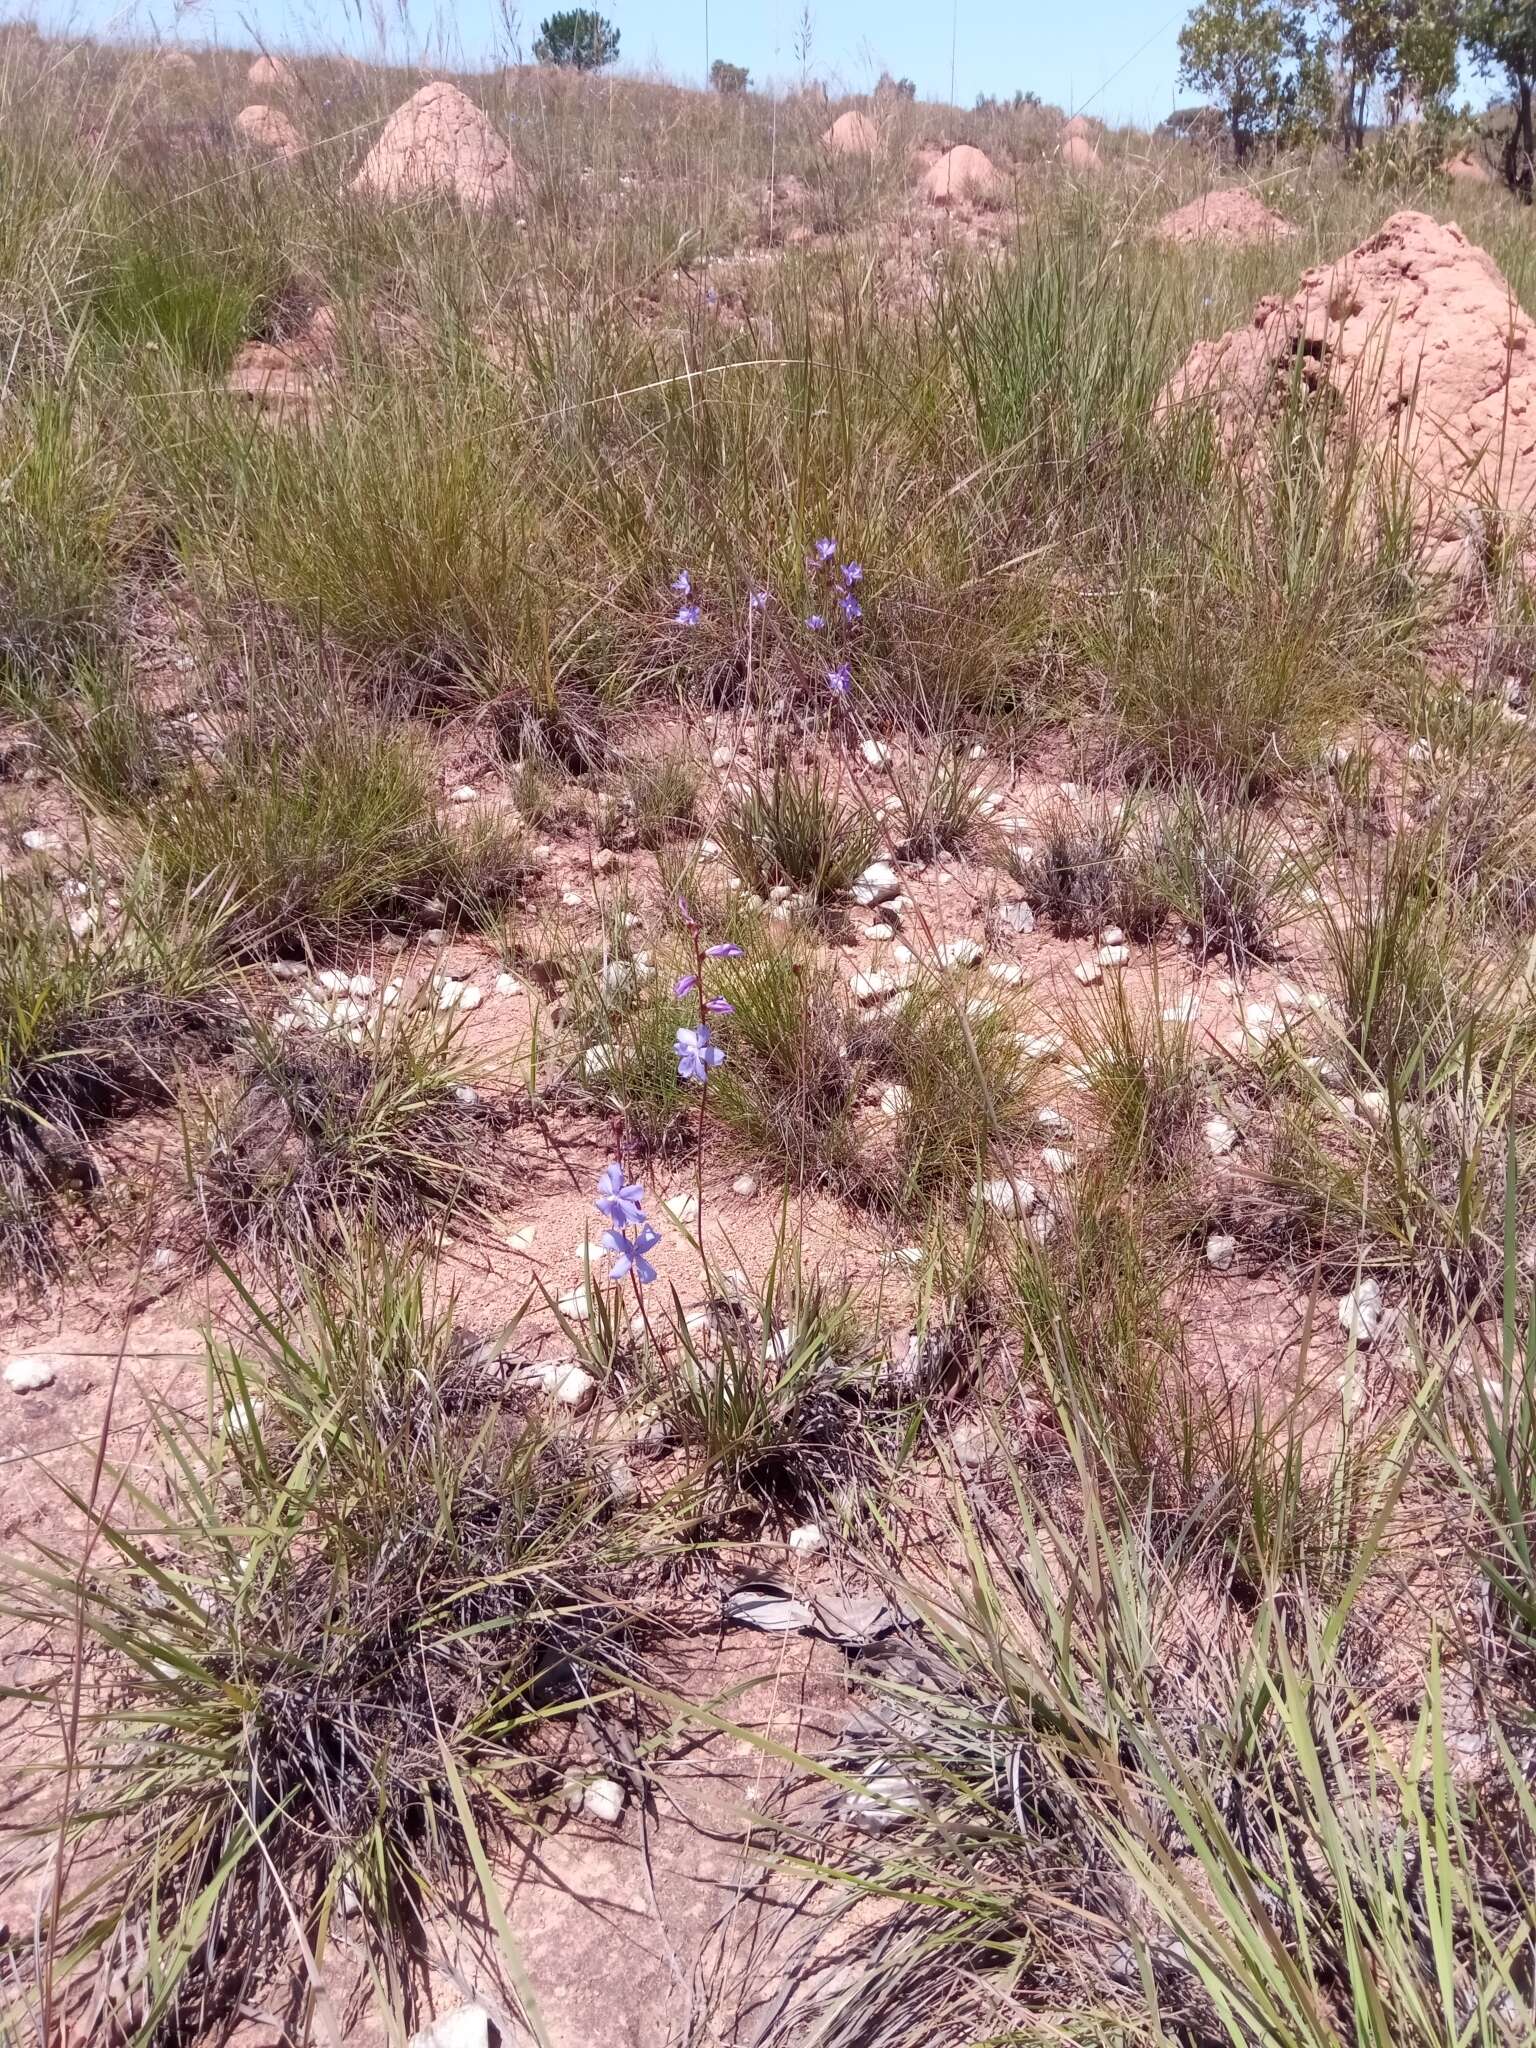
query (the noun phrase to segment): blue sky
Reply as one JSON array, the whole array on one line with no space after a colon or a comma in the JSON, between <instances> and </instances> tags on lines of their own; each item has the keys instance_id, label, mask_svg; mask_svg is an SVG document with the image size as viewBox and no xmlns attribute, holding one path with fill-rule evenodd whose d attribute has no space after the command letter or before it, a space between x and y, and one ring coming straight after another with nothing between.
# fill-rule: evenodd
<instances>
[{"instance_id":1,"label":"blue sky","mask_svg":"<svg viewBox=\"0 0 1536 2048\"><path fill-rule=\"evenodd\" d=\"M885 69L914 78L923 96L949 99L952 58L956 99L967 106L982 91L1004 96L1023 88L1069 108L1083 106L1112 120L1158 120L1174 102L1178 30L1186 7L1147 0L956 0L809 0L812 23L811 72L859 91ZM168 40L250 42L249 26L272 45L341 46L365 55L375 48L373 8L398 25L401 0L197 0L190 6L170 0L119 12L106 0L69 0L44 10L44 24L133 35L153 23ZM682 81L699 80L704 72L706 0L599 0L621 29L623 69L656 68ZM710 54L748 65L756 83L797 75L795 45L802 0L708 0ZM490 61L504 41L498 0L416 0L410 27L393 31L397 58L456 47L468 64ZM525 49L554 0L531 0L519 10Z\"/></svg>"}]
</instances>

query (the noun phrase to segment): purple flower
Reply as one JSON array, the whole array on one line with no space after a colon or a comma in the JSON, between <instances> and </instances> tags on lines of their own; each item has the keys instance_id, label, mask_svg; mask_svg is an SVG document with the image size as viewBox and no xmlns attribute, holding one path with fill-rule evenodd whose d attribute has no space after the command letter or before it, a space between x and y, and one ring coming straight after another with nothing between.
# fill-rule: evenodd
<instances>
[{"instance_id":1,"label":"purple flower","mask_svg":"<svg viewBox=\"0 0 1536 2048\"><path fill-rule=\"evenodd\" d=\"M823 537L814 542L813 555L816 564L824 565L830 562L837 552L836 540L829 537Z\"/></svg>"},{"instance_id":2,"label":"purple flower","mask_svg":"<svg viewBox=\"0 0 1536 2048\"><path fill-rule=\"evenodd\" d=\"M856 561L844 563L841 571L842 579L845 585L850 587L863 579L862 565Z\"/></svg>"},{"instance_id":3,"label":"purple flower","mask_svg":"<svg viewBox=\"0 0 1536 2048\"><path fill-rule=\"evenodd\" d=\"M753 591L749 598L749 608L753 611L760 612L765 611L768 603L769 594L766 588Z\"/></svg>"},{"instance_id":4,"label":"purple flower","mask_svg":"<svg viewBox=\"0 0 1536 2048\"><path fill-rule=\"evenodd\" d=\"M698 927L697 921L692 915L687 899L680 893L676 899L677 908L680 919L690 930L697 931Z\"/></svg>"},{"instance_id":5,"label":"purple flower","mask_svg":"<svg viewBox=\"0 0 1536 2048\"><path fill-rule=\"evenodd\" d=\"M850 593L845 593L838 600L842 615L847 622L854 623L861 619L863 615L861 603Z\"/></svg>"},{"instance_id":6,"label":"purple flower","mask_svg":"<svg viewBox=\"0 0 1536 2048\"><path fill-rule=\"evenodd\" d=\"M674 619L675 624L685 627L693 627L699 625L701 618L700 608L693 604L684 604L677 612Z\"/></svg>"},{"instance_id":7,"label":"purple flower","mask_svg":"<svg viewBox=\"0 0 1536 2048\"><path fill-rule=\"evenodd\" d=\"M851 672L848 663L843 663L827 672L826 677L827 686L835 696L846 697L850 692L852 680Z\"/></svg>"},{"instance_id":8,"label":"purple flower","mask_svg":"<svg viewBox=\"0 0 1536 2048\"><path fill-rule=\"evenodd\" d=\"M613 1256L615 1262L609 1273L609 1281L621 1283L632 1276L643 1286L654 1282L657 1276L656 1269L646 1256L660 1241L660 1234L649 1224L641 1221L632 1238L617 1230L606 1231L601 1240L602 1247Z\"/></svg>"},{"instance_id":9,"label":"purple flower","mask_svg":"<svg viewBox=\"0 0 1536 2048\"><path fill-rule=\"evenodd\" d=\"M808 630L812 632L819 632L825 629L825 618L819 614L811 614L804 622Z\"/></svg>"},{"instance_id":10,"label":"purple flower","mask_svg":"<svg viewBox=\"0 0 1536 2048\"><path fill-rule=\"evenodd\" d=\"M673 1051L677 1059L679 1077L687 1081L706 1082L711 1069L724 1061L725 1054L715 1043L707 1024L694 1028L682 1027L677 1030Z\"/></svg>"},{"instance_id":11,"label":"purple flower","mask_svg":"<svg viewBox=\"0 0 1536 2048\"><path fill-rule=\"evenodd\" d=\"M688 571L684 569L679 571L672 581L670 587L672 591L684 597L692 595L691 579Z\"/></svg>"},{"instance_id":12,"label":"purple flower","mask_svg":"<svg viewBox=\"0 0 1536 2048\"><path fill-rule=\"evenodd\" d=\"M704 1007L708 1013L720 1015L729 1015L734 1014L734 1006L723 996L717 995L707 999Z\"/></svg>"},{"instance_id":13,"label":"purple flower","mask_svg":"<svg viewBox=\"0 0 1536 2048\"><path fill-rule=\"evenodd\" d=\"M682 999L696 990L698 986L698 974L690 973L682 976L675 982L673 990L674 999Z\"/></svg>"},{"instance_id":14,"label":"purple flower","mask_svg":"<svg viewBox=\"0 0 1536 2048\"><path fill-rule=\"evenodd\" d=\"M710 946L705 950L705 957L712 959L735 959L743 957L743 947L731 941Z\"/></svg>"},{"instance_id":15,"label":"purple flower","mask_svg":"<svg viewBox=\"0 0 1536 2048\"><path fill-rule=\"evenodd\" d=\"M594 1207L614 1229L620 1230L643 1223L643 1186L639 1183L626 1183L621 1165L611 1162L599 1177Z\"/></svg>"}]
</instances>

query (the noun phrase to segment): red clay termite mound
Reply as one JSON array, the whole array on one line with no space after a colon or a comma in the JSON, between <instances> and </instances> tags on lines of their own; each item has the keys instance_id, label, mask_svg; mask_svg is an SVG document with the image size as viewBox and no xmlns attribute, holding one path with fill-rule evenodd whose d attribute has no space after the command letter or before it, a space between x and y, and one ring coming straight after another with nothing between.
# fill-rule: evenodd
<instances>
[{"instance_id":1,"label":"red clay termite mound","mask_svg":"<svg viewBox=\"0 0 1536 2048\"><path fill-rule=\"evenodd\" d=\"M1292 238L1297 230L1281 216L1273 212L1247 187L1236 187L1210 192L1162 216L1152 231L1159 238L1181 245L1204 243L1233 247L1259 242Z\"/></svg>"},{"instance_id":2,"label":"red clay termite mound","mask_svg":"<svg viewBox=\"0 0 1536 2048\"><path fill-rule=\"evenodd\" d=\"M482 110L457 87L443 80L425 85L389 117L351 185L354 192L395 201L433 195L451 196L466 206L483 207L516 202L524 196L525 178L507 143Z\"/></svg>"},{"instance_id":3,"label":"red clay termite mound","mask_svg":"<svg viewBox=\"0 0 1536 2048\"><path fill-rule=\"evenodd\" d=\"M1378 233L1335 263L1306 271L1292 298L1265 297L1248 325L1195 347L1162 396L1163 409L1199 402L1211 406L1230 442L1251 436L1297 386L1309 402L1326 402L1342 428L1359 435L1366 446L1393 458L1411 489L1417 524L1445 567L1464 557L1486 514L1497 513L1506 525L1523 526L1536 510L1536 331L1495 264L1455 226L1406 210L1390 217Z\"/></svg>"}]
</instances>

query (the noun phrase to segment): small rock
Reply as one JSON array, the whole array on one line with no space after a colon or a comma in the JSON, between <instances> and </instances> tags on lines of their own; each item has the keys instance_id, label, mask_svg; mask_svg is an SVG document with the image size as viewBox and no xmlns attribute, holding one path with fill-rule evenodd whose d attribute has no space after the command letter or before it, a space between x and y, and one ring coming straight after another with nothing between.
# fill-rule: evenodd
<instances>
[{"instance_id":1,"label":"small rock","mask_svg":"<svg viewBox=\"0 0 1536 2048\"><path fill-rule=\"evenodd\" d=\"M1383 1298L1379 1284L1374 1278L1365 1277L1340 1300L1337 1319L1345 1332L1361 1350L1370 1347L1379 1332L1383 1316Z\"/></svg>"},{"instance_id":2,"label":"small rock","mask_svg":"<svg viewBox=\"0 0 1536 2048\"><path fill-rule=\"evenodd\" d=\"M861 937L870 943L881 943L891 941L895 936L893 926L883 922L877 922L861 929Z\"/></svg>"},{"instance_id":3,"label":"small rock","mask_svg":"<svg viewBox=\"0 0 1536 2048\"><path fill-rule=\"evenodd\" d=\"M868 907L887 902L900 894L901 880L895 869L887 863L875 862L866 868L859 877L852 891L855 902Z\"/></svg>"},{"instance_id":4,"label":"small rock","mask_svg":"<svg viewBox=\"0 0 1536 2048\"><path fill-rule=\"evenodd\" d=\"M950 1434L950 1446L961 1471L973 1474L980 1472L987 1462L988 1450L987 1434L981 1424L973 1420L963 1420L954 1427Z\"/></svg>"},{"instance_id":5,"label":"small rock","mask_svg":"<svg viewBox=\"0 0 1536 2048\"><path fill-rule=\"evenodd\" d=\"M1180 996L1162 1011L1162 1020L1167 1023L1186 1024L1194 1022L1200 1014L1201 1003L1198 995L1191 990Z\"/></svg>"},{"instance_id":6,"label":"small rock","mask_svg":"<svg viewBox=\"0 0 1536 2048\"><path fill-rule=\"evenodd\" d=\"M1101 945L1119 945L1125 943L1125 933L1119 926L1111 925L1103 929L1100 934Z\"/></svg>"},{"instance_id":7,"label":"small rock","mask_svg":"<svg viewBox=\"0 0 1536 2048\"><path fill-rule=\"evenodd\" d=\"M1373 1130L1380 1130L1388 1120L1389 1102L1387 1094L1382 1091L1372 1090L1362 1092L1357 1099L1360 1114Z\"/></svg>"},{"instance_id":8,"label":"small rock","mask_svg":"<svg viewBox=\"0 0 1536 2048\"><path fill-rule=\"evenodd\" d=\"M1016 1034L1016 1042L1023 1057L1032 1060L1041 1060L1053 1057L1063 1049L1065 1041L1061 1033L1021 1033Z\"/></svg>"},{"instance_id":9,"label":"small rock","mask_svg":"<svg viewBox=\"0 0 1536 2048\"><path fill-rule=\"evenodd\" d=\"M610 1496L618 1505L631 1505L640 1498L640 1487L628 1462L620 1457L615 1459L607 1466L606 1479Z\"/></svg>"},{"instance_id":10,"label":"small rock","mask_svg":"<svg viewBox=\"0 0 1536 2048\"><path fill-rule=\"evenodd\" d=\"M614 1048L606 1044L597 1044L588 1048L583 1059L583 1070L590 1079L600 1077L610 1072L615 1064Z\"/></svg>"},{"instance_id":11,"label":"small rock","mask_svg":"<svg viewBox=\"0 0 1536 2048\"><path fill-rule=\"evenodd\" d=\"M661 1207L671 1219L680 1224L689 1224L697 1218L699 1205L697 1195L693 1193L683 1193L666 1197L662 1200Z\"/></svg>"},{"instance_id":12,"label":"small rock","mask_svg":"<svg viewBox=\"0 0 1536 2048\"><path fill-rule=\"evenodd\" d=\"M1032 1183L1022 1178L997 1178L972 1186L972 1199L979 1202L995 1214L1010 1218L1024 1217L1035 1205L1037 1192Z\"/></svg>"},{"instance_id":13,"label":"small rock","mask_svg":"<svg viewBox=\"0 0 1536 2048\"><path fill-rule=\"evenodd\" d=\"M1097 964L1103 968L1121 968L1128 964L1130 957L1130 947L1121 941L1103 944L1096 955Z\"/></svg>"},{"instance_id":14,"label":"small rock","mask_svg":"<svg viewBox=\"0 0 1536 2048\"><path fill-rule=\"evenodd\" d=\"M1076 1167L1076 1154L1070 1150L1052 1146L1043 1149L1041 1155L1041 1163L1047 1171L1059 1176L1072 1173Z\"/></svg>"},{"instance_id":15,"label":"small rock","mask_svg":"<svg viewBox=\"0 0 1536 2048\"><path fill-rule=\"evenodd\" d=\"M477 2004L470 2004L440 2018L411 2037L407 2048L490 2048L492 2022L489 2013Z\"/></svg>"},{"instance_id":16,"label":"small rock","mask_svg":"<svg viewBox=\"0 0 1536 2048\"><path fill-rule=\"evenodd\" d=\"M306 962L298 959L278 959L270 963L269 972L276 981L300 981L307 977L309 970Z\"/></svg>"},{"instance_id":17,"label":"small rock","mask_svg":"<svg viewBox=\"0 0 1536 2048\"><path fill-rule=\"evenodd\" d=\"M798 1557L810 1557L825 1548L825 1539L819 1527L813 1523L799 1526L791 1531L787 1540L790 1551Z\"/></svg>"},{"instance_id":18,"label":"small rock","mask_svg":"<svg viewBox=\"0 0 1536 2048\"><path fill-rule=\"evenodd\" d=\"M508 1248L516 1252L525 1253L531 1250L536 1238L536 1226L528 1225L519 1228L508 1234L506 1241Z\"/></svg>"},{"instance_id":19,"label":"small rock","mask_svg":"<svg viewBox=\"0 0 1536 2048\"><path fill-rule=\"evenodd\" d=\"M986 971L990 977L1002 985L1015 988L1021 986L1024 980L1024 971L1018 964L1007 962L993 962L988 964Z\"/></svg>"},{"instance_id":20,"label":"small rock","mask_svg":"<svg viewBox=\"0 0 1536 2048\"><path fill-rule=\"evenodd\" d=\"M521 983L509 973L502 972L497 976L494 986L496 995L500 997L510 997L521 993Z\"/></svg>"},{"instance_id":21,"label":"small rock","mask_svg":"<svg viewBox=\"0 0 1536 2048\"><path fill-rule=\"evenodd\" d=\"M749 1174L744 1174L737 1177L732 1184L732 1192L743 1198L750 1198L756 1195L758 1188L758 1183L755 1177Z\"/></svg>"},{"instance_id":22,"label":"small rock","mask_svg":"<svg viewBox=\"0 0 1536 2048\"><path fill-rule=\"evenodd\" d=\"M585 1288L579 1288L560 1298L557 1305L560 1312L574 1320L580 1321L588 1319L590 1313L590 1301Z\"/></svg>"},{"instance_id":23,"label":"small rock","mask_svg":"<svg viewBox=\"0 0 1536 2048\"><path fill-rule=\"evenodd\" d=\"M711 757L711 763L717 769L723 770L728 769L734 765L736 758L735 750L729 747L721 746L712 750Z\"/></svg>"},{"instance_id":24,"label":"small rock","mask_svg":"<svg viewBox=\"0 0 1536 2048\"><path fill-rule=\"evenodd\" d=\"M53 1384L57 1375L56 1361L46 1354L18 1354L7 1363L3 1375L5 1385L18 1395L41 1390Z\"/></svg>"},{"instance_id":25,"label":"small rock","mask_svg":"<svg viewBox=\"0 0 1536 2048\"><path fill-rule=\"evenodd\" d=\"M588 1818L607 1824L616 1823L622 1816L625 1804L625 1792L623 1786L611 1778L601 1777L588 1784L583 1797L583 1812Z\"/></svg>"},{"instance_id":26,"label":"small rock","mask_svg":"<svg viewBox=\"0 0 1536 2048\"><path fill-rule=\"evenodd\" d=\"M1085 986L1094 986L1103 980L1103 968L1097 959L1085 959L1074 968L1074 977Z\"/></svg>"},{"instance_id":27,"label":"small rock","mask_svg":"<svg viewBox=\"0 0 1536 2048\"><path fill-rule=\"evenodd\" d=\"M893 976L888 973L877 971L856 971L849 978L850 993L856 1003L865 1006L878 1002L896 992L897 984Z\"/></svg>"},{"instance_id":28,"label":"small rock","mask_svg":"<svg viewBox=\"0 0 1536 2048\"><path fill-rule=\"evenodd\" d=\"M896 1084L889 1084L882 1090L878 1099L878 1109L882 1115L893 1118L906 1114L912 1105L909 1090Z\"/></svg>"},{"instance_id":29,"label":"small rock","mask_svg":"<svg viewBox=\"0 0 1536 2048\"><path fill-rule=\"evenodd\" d=\"M469 803L477 800L479 793L475 787L467 784L456 786L450 793L450 801L459 804Z\"/></svg>"},{"instance_id":30,"label":"small rock","mask_svg":"<svg viewBox=\"0 0 1536 2048\"><path fill-rule=\"evenodd\" d=\"M1235 1125L1223 1115L1213 1115L1202 1124L1202 1134L1206 1145L1212 1156L1220 1157L1231 1153L1238 1142L1239 1134Z\"/></svg>"},{"instance_id":31,"label":"small rock","mask_svg":"<svg viewBox=\"0 0 1536 2048\"><path fill-rule=\"evenodd\" d=\"M591 869L596 874L607 873L617 866L619 856L613 848L602 847L595 850L591 858Z\"/></svg>"},{"instance_id":32,"label":"small rock","mask_svg":"<svg viewBox=\"0 0 1536 2048\"><path fill-rule=\"evenodd\" d=\"M1000 905L997 913L1000 923L1008 929L1019 934L1028 934L1035 930L1035 915L1029 902L1021 900Z\"/></svg>"},{"instance_id":33,"label":"small rock","mask_svg":"<svg viewBox=\"0 0 1536 2048\"><path fill-rule=\"evenodd\" d=\"M849 1823L867 1833L883 1834L921 1812L923 1803L919 1790L908 1778L897 1774L883 1773L863 1779L863 1790L849 1795L845 1803L845 1812Z\"/></svg>"},{"instance_id":34,"label":"small rock","mask_svg":"<svg viewBox=\"0 0 1536 2048\"><path fill-rule=\"evenodd\" d=\"M868 737L861 744L861 753L864 760L871 768L879 770L888 766L891 758L891 750L885 743Z\"/></svg>"},{"instance_id":35,"label":"small rock","mask_svg":"<svg viewBox=\"0 0 1536 2048\"><path fill-rule=\"evenodd\" d=\"M1066 1136L1070 1136L1073 1128L1070 1119L1063 1113L1051 1106L1039 1108L1034 1119L1036 1129L1043 1132Z\"/></svg>"},{"instance_id":36,"label":"small rock","mask_svg":"<svg viewBox=\"0 0 1536 2048\"><path fill-rule=\"evenodd\" d=\"M719 858L722 850L720 844L709 837L705 837L698 842L697 853L699 858L705 860L714 860Z\"/></svg>"},{"instance_id":37,"label":"small rock","mask_svg":"<svg viewBox=\"0 0 1536 2048\"><path fill-rule=\"evenodd\" d=\"M1212 1234L1207 1240L1205 1246L1206 1263L1215 1271L1225 1272L1231 1269L1235 1258L1236 1241L1233 1236L1222 1234Z\"/></svg>"},{"instance_id":38,"label":"small rock","mask_svg":"<svg viewBox=\"0 0 1536 2048\"><path fill-rule=\"evenodd\" d=\"M68 925L71 934L77 939L84 939L94 932L100 921L100 913L95 907L88 907L70 915Z\"/></svg>"},{"instance_id":39,"label":"small rock","mask_svg":"<svg viewBox=\"0 0 1536 2048\"><path fill-rule=\"evenodd\" d=\"M45 828L33 827L20 834L20 845L27 851L37 853L55 853L63 850L64 842L60 834Z\"/></svg>"}]
</instances>

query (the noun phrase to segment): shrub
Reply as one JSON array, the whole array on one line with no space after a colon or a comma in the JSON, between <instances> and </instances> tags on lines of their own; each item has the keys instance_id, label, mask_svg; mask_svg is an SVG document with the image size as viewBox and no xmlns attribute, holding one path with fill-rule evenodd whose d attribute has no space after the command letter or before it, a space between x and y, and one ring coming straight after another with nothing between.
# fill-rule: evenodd
<instances>
[{"instance_id":1,"label":"shrub","mask_svg":"<svg viewBox=\"0 0 1536 2048\"><path fill-rule=\"evenodd\" d=\"M232 739L209 771L188 772L144 808L135 826L145 852L169 887L221 904L228 944L247 955L292 948L322 950L383 924L480 920L513 896L523 864L519 841L494 818L476 818L459 827L441 815L434 764L408 733L336 698L300 694L288 711L267 703Z\"/></svg>"},{"instance_id":2,"label":"shrub","mask_svg":"<svg viewBox=\"0 0 1536 2048\"><path fill-rule=\"evenodd\" d=\"M638 1551L628 1518L515 1407L496 1402L493 1362L462 1341L415 1271L368 1255L335 1287L274 1320L247 1301L255 1335L208 1349L211 1422L154 1411L165 1489L114 1491L97 1530L92 1570L42 1547L8 1571L7 1609L32 1627L75 1628L103 1706L85 1718L71 1769L53 1775L72 1885L44 1910L65 1978L93 1987L102 2030L146 2040L234 2024L254 1972L327 1951L334 1921L349 1910L387 1994L407 2021L420 1995L426 1914L440 1884L465 1885L484 1861L481 1830L500 1834L536 1812L545 1768L536 1760L540 1727L578 1711L604 1726L616 1692L637 1674L647 1623L621 1570Z\"/></svg>"},{"instance_id":3,"label":"shrub","mask_svg":"<svg viewBox=\"0 0 1536 2048\"><path fill-rule=\"evenodd\" d=\"M848 888L873 858L877 840L874 824L866 814L842 804L819 764L803 768L780 764L766 778L754 777L746 793L723 812L715 825L716 835L734 870L747 888L762 897L781 884L802 892L819 905Z\"/></svg>"}]
</instances>

